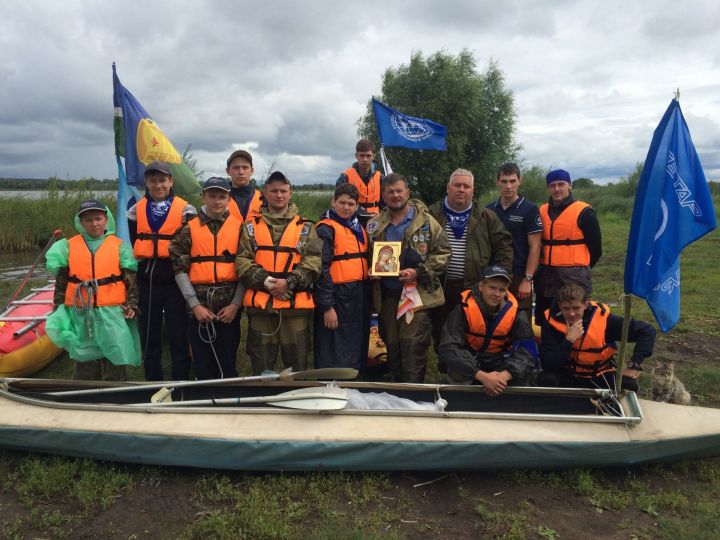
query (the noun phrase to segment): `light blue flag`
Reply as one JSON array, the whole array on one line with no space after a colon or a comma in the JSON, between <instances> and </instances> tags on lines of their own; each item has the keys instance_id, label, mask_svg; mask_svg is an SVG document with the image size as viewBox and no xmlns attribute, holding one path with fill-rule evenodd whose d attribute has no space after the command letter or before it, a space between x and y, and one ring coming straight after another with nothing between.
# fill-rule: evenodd
<instances>
[{"instance_id":1,"label":"light blue flag","mask_svg":"<svg viewBox=\"0 0 720 540\"><path fill-rule=\"evenodd\" d=\"M446 150L446 127L427 119L409 116L387 106L373 98L372 103L377 127L381 144L388 147L403 147L418 150Z\"/></svg>"},{"instance_id":2,"label":"light blue flag","mask_svg":"<svg viewBox=\"0 0 720 540\"><path fill-rule=\"evenodd\" d=\"M655 131L637 188L628 243L625 271L625 292L646 299L661 329L666 332L676 325L680 316L680 254L686 246L716 228L716 217L707 181L677 100L673 99Z\"/></svg>"}]
</instances>

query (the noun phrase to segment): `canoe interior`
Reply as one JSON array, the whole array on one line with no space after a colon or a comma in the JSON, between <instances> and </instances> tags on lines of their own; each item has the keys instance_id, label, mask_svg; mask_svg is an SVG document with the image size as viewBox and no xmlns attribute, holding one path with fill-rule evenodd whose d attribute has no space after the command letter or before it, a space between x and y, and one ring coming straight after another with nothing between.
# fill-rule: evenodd
<instances>
[{"instance_id":1,"label":"canoe interior","mask_svg":"<svg viewBox=\"0 0 720 540\"><path fill-rule=\"evenodd\" d=\"M470 412L560 415L598 415L597 409L588 395L577 395L557 393L540 394L532 392L506 393L498 397L489 397L478 387L454 387L434 385L398 385L375 383L345 382L337 385L346 388L353 388L362 392L387 392L397 396L419 402L435 402L439 393L447 402L446 412ZM99 383L87 381L26 380L11 381L7 388L14 394L55 402L85 404L112 404L123 405L141 403L150 404L150 398L158 389L137 389L108 393L101 393L78 396L50 396L48 392L94 388L118 388L123 383ZM326 386L320 382L264 382L249 384L214 385L200 385L174 389L172 396L173 401L264 396L270 396L300 388ZM231 407L253 408L258 406L251 404L235 404ZM125 384L128 388L142 385Z\"/></svg>"}]
</instances>

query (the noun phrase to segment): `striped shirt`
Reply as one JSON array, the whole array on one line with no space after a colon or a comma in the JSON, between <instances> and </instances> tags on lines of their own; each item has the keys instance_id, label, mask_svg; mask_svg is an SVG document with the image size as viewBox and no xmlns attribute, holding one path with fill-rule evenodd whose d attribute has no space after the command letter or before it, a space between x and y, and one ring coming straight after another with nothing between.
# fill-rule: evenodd
<instances>
[{"instance_id":1,"label":"striped shirt","mask_svg":"<svg viewBox=\"0 0 720 540\"><path fill-rule=\"evenodd\" d=\"M446 278L453 279L463 279L465 267L465 258L468 226L466 226L460 239L456 238L448 221L445 228L451 250L451 257L446 272Z\"/></svg>"}]
</instances>

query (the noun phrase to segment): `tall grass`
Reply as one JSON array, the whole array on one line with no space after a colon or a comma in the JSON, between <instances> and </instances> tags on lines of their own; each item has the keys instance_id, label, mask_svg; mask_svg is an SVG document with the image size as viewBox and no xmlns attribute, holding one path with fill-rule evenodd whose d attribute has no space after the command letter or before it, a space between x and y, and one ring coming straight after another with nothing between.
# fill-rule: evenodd
<instances>
[{"instance_id":1,"label":"tall grass","mask_svg":"<svg viewBox=\"0 0 720 540\"><path fill-rule=\"evenodd\" d=\"M46 196L39 199L31 199L18 196L0 199L0 251L8 252L31 251L45 244L56 229L61 229L66 237L75 235L74 216L80 203L92 196L91 192L84 190L63 190L51 189ZM293 200L297 205L302 216L315 221L325 209L329 207L331 192L326 195L299 193L294 194ZM99 199L107 205L116 217L117 200L111 196Z\"/></svg>"},{"instance_id":2,"label":"tall grass","mask_svg":"<svg viewBox=\"0 0 720 540\"><path fill-rule=\"evenodd\" d=\"M55 189L51 189L46 197L35 199L24 198L20 196L0 199L0 251L13 252L32 250L46 243L55 229L61 229L66 237L75 235L74 216L80 203L91 197L91 193L83 190L73 191L59 191ZM116 202L114 198L100 198L111 210L115 215L116 207Z\"/></svg>"}]
</instances>

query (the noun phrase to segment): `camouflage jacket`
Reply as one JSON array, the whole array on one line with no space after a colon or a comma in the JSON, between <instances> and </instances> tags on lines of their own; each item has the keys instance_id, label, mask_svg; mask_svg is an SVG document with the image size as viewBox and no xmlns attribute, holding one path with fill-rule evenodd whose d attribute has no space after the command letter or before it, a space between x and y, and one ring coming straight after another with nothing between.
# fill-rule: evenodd
<instances>
[{"instance_id":1,"label":"camouflage jacket","mask_svg":"<svg viewBox=\"0 0 720 540\"><path fill-rule=\"evenodd\" d=\"M300 243L298 247L302 258L297 267L290 272L287 279L289 289L293 291L308 291L319 277L322 265L322 241L317 235L314 223L307 221L311 226L305 241ZM256 251L247 228L252 219L248 219L243 226L236 263L237 272L247 289L264 290L264 283L269 274L262 266L255 262ZM274 244L278 244L287 226L298 214L298 209L294 203L290 203L288 210L284 215L271 214L266 206L261 207L260 216L254 219L262 219L268 224Z\"/></svg>"},{"instance_id":2,"label":"camouflage jacket","mask_svg":"<svg viewBox=\"0 0 720 540\"><path fill-rule=\"evenodd\" d=\"M192 284L198 300L194 302L187 298L189 309L197 305L197 301L215 313L232 302L238 292L239 282L230 282L217 286L212 285ZM192 245L191 234L189 225L185 224L170 242L169 250L175 274L189 274L190 268L190 254ZM199 219L202 225L207 225L212 234L216 234L230 213L226 211L220 219L212 219L205 213L203 208L196 217L190 219ZM238 250L241 245L238 241Z\"/></svg>"},{"instance_id":3,"label":"camouflage jacket","mask_svg":"<svg viewBox=\"0 0 720 540\"><path fill-rule=\"evenodd\" d=\"M430 213L424 203L417 199L410 199L408 204L414 208L414 217L405 232L402 244L402 250L411 249L417 252L422 261L416 268L417 274L417 290L422 300L423 305L421 310L437 307L445 302L441 279L449 262L451 251L445 231ZM369 252L371 257L374 241L385 241L385 231L391 223L389 209L385 208L376 216L369 221L366 227L370 243ZM379 279L373 282L373 302L375 309L379 311L381 298L381 287Z\"/></svg>"}]
</instances>

